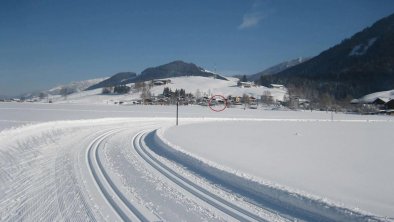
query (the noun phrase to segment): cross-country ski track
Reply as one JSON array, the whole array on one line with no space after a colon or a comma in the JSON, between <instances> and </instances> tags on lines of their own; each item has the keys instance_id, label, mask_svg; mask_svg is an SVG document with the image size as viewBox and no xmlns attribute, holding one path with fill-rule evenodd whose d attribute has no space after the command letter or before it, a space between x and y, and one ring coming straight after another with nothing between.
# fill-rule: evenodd
<instances>
[{"instance_id":1,"label":"cross-country ski track","mask_svg":"<svg viewBox=\"0 0 394 222\"><path fill-rule=\"evenodd\" d=\"M9 138L0 148L0 221L182 221L259 221L326 220L370 221L379 220L377 217L360 215L347 209L321 211L304 207L287 205L283 208L270 198L243 196L246 192L229 188L218 179L214 180L188 168L184 163L178 163L175 158L167 158L148 145L154 140L147 142L157 130L173 124L173 118L162 118L121 118L46 122L5 131L0 134L0 139ZM335 212L332 218L325 213ZM197 120L190 118L187 122L192 123ZM314 201L302 200L307 204Z\"/></svg>"}]
</instances>

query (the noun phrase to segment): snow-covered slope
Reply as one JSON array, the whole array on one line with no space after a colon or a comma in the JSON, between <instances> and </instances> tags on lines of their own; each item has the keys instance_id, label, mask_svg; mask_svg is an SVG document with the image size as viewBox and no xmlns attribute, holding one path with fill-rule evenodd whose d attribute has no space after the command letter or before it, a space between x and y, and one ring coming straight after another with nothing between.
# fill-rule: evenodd
<instances>
[{"instance_id":1,"label":"snow-covered slope","mask_svg":"<svg viewBox=\"0 0 394 222\"><path fill-rule=\"evenodd\" d=\"M388 101L389 100L394 99L394 90L390 90L388 91L384 91L372 93L364 96L359 99L356 99L351 102L355 103L371 103L378 98L384 99Z\"/></svg>"},{"instance_id":2,"label":"snow-covered slope","mask_svg":"<svg viewBox=\"0 0 394 222\"><path fill-rule=\"evenodd\" d=\"M185 77L168 78L172 81L170 84L158 86L153 86L149 91L155 96L162 94L165 87L169 87L174 91L177 89L185 89L186 93L191 93L195 95L199 90L201 96L221 95L226 96L242 96L244 93L250 96L259 97L269 91L274 100L284 101L283 100L287 92L286 90L266 88L267 87L259 86L248 88L242 88L237 86L238 78L228 78L229 81L216 79L210 77L190 76ZM96 89L87 91L79 92L68 95L67 98L59 97L54 98L52 102L63 103L65 102L70 103L93 103L95 104L110 103L114 101L126 101L140 98L140 92L130 92L129 94L117 95L102 95L102 89ZM129 84L131 87L135 84Z\"/></svg>"},{"instance_id":3,"label":"snow-covered slope","mask_svg":"<svg viewBox=\"0 0 394 222\"><path fill-rule=\"evenodd\" d=\"M40 94L49 95L49 97L51 97L55 96L55 98L63 92L60 91L64 90L68 94L79 92L80 92L86 89L91 86L96 84L108 78L106 77L104 78L99 78L86 80L78 81L74 81L67 84L59 85L48 90L30 92L28 93L24 93L24 94L20 96L35 101L39 100L38 97L40 97ZM47 101L47 97L43 100Z\"/></svg>"},{"instance_id":4,"label":"snow-covered slope","mask_svg":"<svg viewBox=\"0 0 394 222\"><path fill-rule=\"evenodd\" d=\"M174 90L183 88L187 92L195 94L198 89L202 94L213 95L219 94L225 96L231 95L232 96L241 96L245 94L252 96L258 97L262 95L267 91L270 92L274 99L282 101L283 97L286 93L286 90L273 89L261 86L254 87L248 88L242 88L237 86L238 78L232 78L228 77L228 81L210 78L196 76L192 76L188 77L171 78L171 84L163 86L154 87L151 92L157 95L163 92L164 87L168 87Z\"/></svg>"},{"instance_id":5,"label":"snow-covered slope","mask_svg":"<svg viewBox=\"0 0 394 222\"><path fill-rule=\"evenodd\" d=\"M70 90L70 92L79 92L84 90L91 86L100 82L108 78L97 78L95 79L94 79L79 81L72 82L64 85L59 85L47 91L47 93L51 94L52 95L58 95L63 88Z\"/></svg>"}]
</instances>

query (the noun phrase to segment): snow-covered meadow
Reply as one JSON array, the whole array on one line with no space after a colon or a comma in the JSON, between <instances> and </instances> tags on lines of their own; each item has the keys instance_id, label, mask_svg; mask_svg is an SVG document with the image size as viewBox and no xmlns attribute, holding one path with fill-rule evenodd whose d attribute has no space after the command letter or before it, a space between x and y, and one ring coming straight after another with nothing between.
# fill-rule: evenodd
<instances>
[{"instance_id":1,"label":"snow-covered meadow","mask_svg":"<svg viewBox=\"0 0 394 222\"><path fill-rule=\"evenodd\" d=\"M214 166L240 175L263 184L271 184L285 190L319 199L337 205L369 212L383 216L394 217L394 175L391 171L394 167L394 150L391 144L394 123L392 119L382 120L340 120L334 121L301 119L297 120L254 120L216 121L208 123L189 124L165 130L163 136L172 146L185 152Z\"/></svg>"},{"instance_id":2,"label":"snow-covered meadow","mask_svg":"<svg viewBox=\"0 0 394 222\"><path fill-rule=\"evenodd\" d=\"M251 181L291 193L332 206L351 210L368 215L378 215L383 221L393 217L394 199L394 178L390 172L394 165L394 152L390 145L391 133L394 129L394 119L389 116L367 116L326 112L264 110L260 108L256 110L235 108L230 108L218 113L201 106L179 106L180 125L175 128L175 106L118 105L13 103L0 103L0 142L1 158L8 161L7 169L24 169L13 166L14 161L26 161L32 167L43 167L60 158L66 165L72 167L74 159L85 153L85 149L100 131L126 127L127 131L114 136L108 146L114 149L112 156L105 157L104 162L109 168L114 181L135 180L126 174L132 171L126 160L122 163L112 160L122 157L118 153L132 154L120 148L130 146L130 138L141 129L159 129L160 137L171 145L172 149L177 149L212 166ZM195 212L195 219L204 214L203 218L227 219L218 210L214 210L195 200L188 194L183 194L192 208L201 209ZM169 200L158 198L146 206L153 212L170 212L181 194L166 194ZM28 171L20 175L4 170L1 175L9 175L2 180L1 189L14 186L21 175L29 178ZM124 189L134 191L126 195L141 195L152 196L151 192L129 184ZM80 175L67 169L68 174L73 176L82 189L86 182L83 178L88 175L87 171ZM13 152L19 152L22 157L31 158L26 160L8 159ZM35 200L25 199L29 196L24 196L12 206L24 206L23 201L29 200L34 205ZM186 215L179 212L178 216L165 213L159 217L175 220L180 215ZM89 186L82 196L97 195L93 188ZM280 212L279 218L268 213L269 220L285 220ZM163 185L166 189L160 188L161 195L168 190L175 192L169 185ZM174 201L173 205L162 208L162 201ZM50 168L46 167L43 171L32 169L32 173L51 172ZM48 218L60 218L60 216L50 214ZM123 142L115 145L117 136ZM133 166L139 166L138 161L133 159ZM150 181L140 183L149 187ZM13 198L12 193L7 193L7 198ZM18 145L33 144L25 147L18 147ZM7 213L3 212L4 219L8 217ZM83 143L69 139L80 139ZM105 204L99 204L101 208L105 208ZM76 166L83 167L79 161ZM68 154L63 159L62 153ZM43 183L42 190L47 189ZM8 205L4 202L0 207ZM43 174L41 179L47 178ZM115 179L120 175L122 179ZM33 210L34 215L39 215ZM178 198L173 200L171 196Z\"/></svg>"}]
</instances>

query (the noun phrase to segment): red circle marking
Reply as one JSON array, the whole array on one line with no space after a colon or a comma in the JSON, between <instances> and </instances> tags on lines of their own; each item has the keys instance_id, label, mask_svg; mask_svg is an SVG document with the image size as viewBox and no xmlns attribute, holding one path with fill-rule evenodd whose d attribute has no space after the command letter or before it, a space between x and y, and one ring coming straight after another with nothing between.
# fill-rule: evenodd
<instances>
[{"instance_id":1,"label":"red circle marking","mask_svg":"<svg viewBox=\"0 0 394 222\"><path fill-rule=\"evenodd\" d=\"M227 101L227 100L224 96L220 95L214 95L209 99L208 104L209 108L213 111L218 112L220 112L226 109L228 104ZM212 101L215 97L219 97L223 99L224 103L224 107L221 109L214 109L211 105Z\"/></svg>"}]
</instances>

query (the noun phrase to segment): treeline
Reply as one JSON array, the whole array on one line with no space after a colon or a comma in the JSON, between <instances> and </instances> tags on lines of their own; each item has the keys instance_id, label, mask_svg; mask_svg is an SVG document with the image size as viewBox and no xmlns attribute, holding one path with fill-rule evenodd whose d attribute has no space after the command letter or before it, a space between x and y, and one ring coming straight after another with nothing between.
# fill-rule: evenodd
<instances>
[{"instance_id":1,"label":"treeline","mask_svg":"<svg viewBox=\"0 0 394 222\"><path fill-rule=\"evenodd\" d=\"M327 108L336 106L346 108L350 107L350 101L355 98L358 98L371 92L374 92L372 87L366 87L366 84L360 84L359 81L338 81L327 79L310 79L299 77L278 77L274 75L267 76L262 76L257 84L269 87L272 84L283 84L288 90L289 97L296 97L310 100L312 104L314 104L315 108Z\"/></svg>"},{"instance_id":2,"label":"treeline","mask_svg":"<svg viewBox=\"0 0 394 222\"><path fill-rule=\"evenodd\" d=\"M193 97L193 94L189 93L186 93L185 89L177 89L174 91L168 87L165 87L163 90L163 96L169 98L189 98Z\"/></svg>"},{"instance_id":3,"label":"treeline","mask_svg":"<svg viewBox=\"0 0 394 222\"><path fill-rule=\"evenodd\" d=\"M119 94L125 94L130 92L131 88L131 87L124 85L116 85L118 86L110 87L104 87L102 90L102 94L110 94L114 93Z\"/></svg>"}]
</instances>

